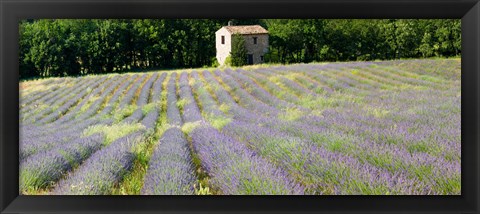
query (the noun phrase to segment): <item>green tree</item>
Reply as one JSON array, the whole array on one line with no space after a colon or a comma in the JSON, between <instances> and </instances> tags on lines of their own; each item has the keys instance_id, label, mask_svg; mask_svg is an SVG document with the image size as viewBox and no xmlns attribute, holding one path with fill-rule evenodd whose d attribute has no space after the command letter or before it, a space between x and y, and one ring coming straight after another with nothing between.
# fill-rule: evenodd
<instances>
[{"instance_id":1,"label":"green tree","mask_svg":"<svg viewBox=\"0 0 480 214\"><path fill-rule=\"evenodd\" d=\"M269 39L270 41L272 54L277 54L279 59L281 63L288 63L299 62L303 61L302 55L302 51L305 46L302 25L302 21L293 19L273 19L265 21L269 31Z\"/></svg>"},{"instance_id":2,"label":"green tree","mask_svg":"<svg viewBox=\"0 0 480 214\"><path fill-rule=\"evenodd\" d=\"M120 72L133 69L202 67L211 65L215 60L215 32L221 27L227 25L228 19L136 19L132 20L112 19L99 20L93 19L56 19L42 19L40 20L22 20L19 26L20 78L81 75L101 73ZM461 55L461 20L443 19L384 19L380 20L326 19L233 19L233 25L259 24L269 30L269 52L265 57L266 62L281 63L293 63L319 61L334 61L390 59L440 56L445 57ZM246 64L246 52L240 42L235 45L239 51L232 50L232 60L237 66Z\"/></svg>"},{"instance_id":3,"label":"green tree","mask_svg":"<svg viewBox=\"0 0 480 214\"><path fill-rule=\"evenodd\" d=\"M231 61L231 65L234 66L242 66L247 64L247 59L246 61L247 54L247 50L245 46L245 41L244 37L240 35L235 34L233 35L232 36L232 48L230 53Z\"/></svg>"},{"instance_id":4,"label":"green tree","mask_svg":"<svg viewBox=\"0 0 480 214\"><path fill-rule=\"evenodd\" d=\"M35 66L31 57L30 51L32 50L32 41L34 36L34 32L31 28L34 26L25 20L20 22L19 29L19 36L20 34L19 43L20 50L19 61L20 62L19 69L19 75L20 79L30 78L33 77L38 76L38 71Z\"/></svg>"},{"instance_id":5,"label":"green tree","mask_svg":"<svg viewBox=\"0 0 480 214\"><path fill-rule=\"evenodd\" d=\"M429 57L433 56L434 52L433 45L433 40L432 36L430 32L425 32L420 45L419 47L419 51L420 51L423 57Z\"/></svg>"}]
</instances>

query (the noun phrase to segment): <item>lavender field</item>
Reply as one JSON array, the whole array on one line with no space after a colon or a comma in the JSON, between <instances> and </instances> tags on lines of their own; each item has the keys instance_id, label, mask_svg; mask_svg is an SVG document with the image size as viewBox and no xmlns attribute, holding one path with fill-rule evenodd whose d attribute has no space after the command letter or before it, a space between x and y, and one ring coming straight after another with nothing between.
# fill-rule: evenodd
<instances>
[{"instance_id":1,"label":"lavender field","mask_svg":"<svg viewBox=\"0 0 480 214\"><path fill-rule=\"evenodd\" d=\"M293 195L461 195L461 106L460 59L425 60L401 60L393 61L251 66L240 68L183 70L103 75L74 78L52 78L20 82L20 194L87 195Z\"/></svg>"}]
</instances>

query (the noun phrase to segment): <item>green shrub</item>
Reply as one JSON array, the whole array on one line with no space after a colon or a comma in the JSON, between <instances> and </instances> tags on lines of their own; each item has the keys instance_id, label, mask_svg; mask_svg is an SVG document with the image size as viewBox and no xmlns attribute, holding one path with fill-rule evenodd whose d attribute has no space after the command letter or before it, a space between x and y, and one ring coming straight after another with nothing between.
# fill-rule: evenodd
<instances>
[{"instance_id":1,"label":"green shrub","mask_svg":"<svg viewBox=\"0 0 480 214\"><path fill-rule=\"evenodd\" d=\"M230 55L226 57L228 58L225 59L224 65L229 66L233 66L232 63L232 58Z\"/></svg>"},{"instance_id":2,"label":"green shrub","mask_svg":"<svg viewBox=\"0 0 480 214\"><path fill-rule=\"evenodd\" d=\"M230 53L231 59L231 66L242 66L247 64L246 58L247 56L247 50L245 46L245 39L240 35L232 35L232 49Z\"/></svg>"},{"instance_id":3,"label":"green shrub","mask_svg":"<svg viewBox=\"0 0 480 214\"><path fill-rule=\"evenodd\" d=\"M212 62L211 67L219 67L220 65L216 57L212 57L211 62Z\"/></svg>"}]
</instances>

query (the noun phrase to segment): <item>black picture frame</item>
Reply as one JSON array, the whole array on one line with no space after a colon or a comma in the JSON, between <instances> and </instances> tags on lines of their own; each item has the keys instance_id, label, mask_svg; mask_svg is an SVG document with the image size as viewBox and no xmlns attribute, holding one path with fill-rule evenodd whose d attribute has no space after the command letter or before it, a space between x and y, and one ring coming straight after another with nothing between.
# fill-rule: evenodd
<instances>
[{"instance_id":1,"label":"black picture frame","mask_svg":"<svg viewBox=\"0 0 480 214\"><path fill-rule=\"evenodd\" d=\"M0 82L0 213L112 213L260 213L264 212L283 213L412 213L479 213L479 178L480 158L479 141L480 133L479 126L480 18L480 4L478 0L335 0L274 0L177 0L121 0L117 1L105 0L38 0L0 0L1 27ZM462 101L461 106L462 134L462 192L461 196L22 196L18 194L19 95L18 90L19 73L18 22L22 19L55 18L255 18L462 18L462 78Z\"/></svg>"}]
</instances>

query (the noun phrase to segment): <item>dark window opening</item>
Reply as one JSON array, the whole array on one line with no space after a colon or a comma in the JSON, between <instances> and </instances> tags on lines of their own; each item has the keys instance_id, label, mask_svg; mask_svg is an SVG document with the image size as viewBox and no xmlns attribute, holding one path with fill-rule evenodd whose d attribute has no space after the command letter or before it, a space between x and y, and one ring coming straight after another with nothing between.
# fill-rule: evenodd
<instances>
[{"instance_id":1,"label":"dark window opening","mask_svg":"<svg viewBox=\"0 0 480 214\"><path fill-rule=\"evenodd\" d=\"M264 56L260 56L261 61L264 61Z\"/></svg>"},{"instance_id":2,"label":"dark window opening","mask_svg":"<svg viewBox=\"0 0 480 214\"><path fill-rule=\"evenodd\" d=\"M257 44L257 37L253 37L253 44Z\"/></svg>"},{"instance_id":3,"label":"dark window opening","mask_svg":"<svg viewBox=\"0 0 480 214\"><path fill-rule=\"evenodd\" d=\"M225 36L221 36L221 44L225 44Z\"/></svg>"}]
</instances>

